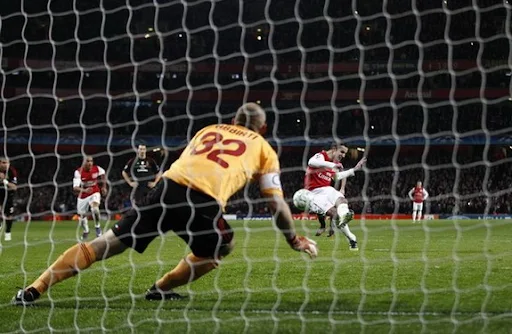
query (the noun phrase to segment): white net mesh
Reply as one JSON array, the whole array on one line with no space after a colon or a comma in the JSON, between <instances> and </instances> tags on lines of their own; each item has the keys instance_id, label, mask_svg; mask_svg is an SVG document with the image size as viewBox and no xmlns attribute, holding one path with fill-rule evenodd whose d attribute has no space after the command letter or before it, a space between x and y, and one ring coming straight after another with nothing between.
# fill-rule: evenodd
<instances>
[{"instance_id":1,"label":"white net mesh","mask_svg":"<svg viewBox=\"0 0 512 334\"><path fill-rule=\"evenodd\" d=\"M19 182L14 202L16 220L10 241L5 241L7 223L4 215L0 278L1 306L6 320L0 326L1 332L135 331L240 332L393 332L507 332L510 319L510 227L512 170L509 155L512 148L510 99L512 65L510 24L511 6L507 1L344 1L322 0L298 1L67 1L24 1L10 1L0 7L2 134L3 153L17 170ZM148 154L165 170L177 157L190 138L206 124L229 123L239 105L247 101L256 102L267 109L269 130L266 135L280 156L283 187L288 200L302 185L308 159L331 142L344 142L359 149L342 163L351 168L363 154L369 158L367 169L348 180L345 194L357 216L349 225L358 238L359 252L349 252L344 235L314 237L317 216L304 216L294 208L298 231L317 240L321 253L314 263L289 249L280 232L275 229L255 187L246 187L229 201L226 213L235 232L236 249L212 274L178 290L187 300L149 303L142 298L145 291L190 251L180 239L170 234L155 241L142 256L130 251L101 263L49 290L34 308L13 308L8 301L18 285L27 286L81 235L71 180L84 155L89 154L106 170L109 192L101 204L101 227L106 230L130 207L132 191L120 174L140 143L148 146ZM430 194L421 223L411 223L411 203L407 193L420 179Z\"/></svg>"}]
</instances>

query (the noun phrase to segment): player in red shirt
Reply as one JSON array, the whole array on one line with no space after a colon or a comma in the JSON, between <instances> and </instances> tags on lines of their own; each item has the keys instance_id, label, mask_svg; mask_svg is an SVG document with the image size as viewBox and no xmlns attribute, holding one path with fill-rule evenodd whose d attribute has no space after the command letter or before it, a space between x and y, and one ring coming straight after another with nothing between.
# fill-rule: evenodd
<instances>
[{"instance_id":1,"label":"player in red shirt","mask_svg":"<svg viewBox=\"0 0 512 334\"><path fill-rule=\"evenodd\" d=\"M412 214L413 222L417 220L417 221L421 221L423 206L423 202L427 199L429 195L427 191L423 188L422 183L421 181L418 181L415 187L410 190L408 194L409 198L413 201L413 212Z\"/></svg>"},{"instance_id":2,"label":"player in red shirt","mask_svg":"<svg viewBox=\"0 0 512 334\"><path fill-rule=\"evenodd\" d=\"M349 242L351 250L358 250L356 236L351 232L347 224L352 217L349 210L347 201L342 193L331 186L332 182L344 179L355 174L354 172L360 170L366 161L366 158L361 159L355 167L351 169L342 171L343 167L340 161L348 153L348 146L340 144L333 144L329 150L320 152L314 155L308 162L308 166L304 182L304 189L299 190L294 196L294 204L300 209L306 209L297 204L302 201L307 203L307 211L322 215L327 215L331 217L331 227L329 233L330 237L334 232L333 225L337 225L345 235ZM301 195L305 197L305 200L300 199ZM322 233L321 228L317 235Z\"/></svg>"},{"instance_id":3,"label":"player in red shirt","mask_svg":"<svg viewBox=\"0 0 512 334\"><path fill-rule=\"evenodd\" d=\"M77 213L79 216L79 222L83 229L82 240L86 240L88 236L89 232L87 213L90 209L95 225L96 233L97 238L102 234L100 226L100 212L99 207L101 200L101 195L105 196L107 192L105 177L105 170L94 164L93 156L86 156L84 159L83 165L74 172L73 185L73 192L78 195L77 204Z\"/></svg>"}]
</instances>

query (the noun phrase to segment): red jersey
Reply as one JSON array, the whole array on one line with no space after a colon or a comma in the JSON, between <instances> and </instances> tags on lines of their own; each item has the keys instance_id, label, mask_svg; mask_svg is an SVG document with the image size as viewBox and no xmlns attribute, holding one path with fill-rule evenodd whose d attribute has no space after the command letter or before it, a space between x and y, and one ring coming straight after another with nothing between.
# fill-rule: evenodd
<instances>
[{"instance_id":1,"label":"red jersey","mask_svg":"<svg viewBox=\"0 0 512 334\"><path fill-rule=\"evenodd\" d=\"M423 202L428 196L428 194L426 190L422 187L414 187L409 193L409 195L413 201L413 202L418 203L423 203Z\"/></svg>"},{"instance_id":2,"label":"red jersey","mask_svg":"<svg viewBox=\"0 0 512 334\"><path fill-rule=\"evenodd\" d=\"M100 193L100 188L98 184L98 179L100 175L105 175L105 170L97 165L93 165L89 171L87 171L82 167L79 168L74 172L73 187L91 188L94 190L90 193L81 192L78 197L82 199L86 198L95 193Z\"/></svg>"},{"instance_id":3,"label":"red jersey","mask_svg":"<svg viewBox=\"0 0 512 334\"><path fill-rule=\"evenodd\" d=\"M335 176L336 172L334 169L326 167L316 167L308 166L306 172L304 180L304 188L308 190L312 190L318 188L330 186ZM321 152L314 155L310 160L308 164L309 166L313 160L324 162L328 162L332 163L325 151L321 151Z\"/></svg>"}]
</instances>

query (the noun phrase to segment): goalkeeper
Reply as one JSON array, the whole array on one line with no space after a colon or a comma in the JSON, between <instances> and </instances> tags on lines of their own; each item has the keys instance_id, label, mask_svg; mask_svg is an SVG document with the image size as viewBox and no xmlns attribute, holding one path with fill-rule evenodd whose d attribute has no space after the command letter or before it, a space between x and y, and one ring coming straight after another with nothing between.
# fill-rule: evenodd
<instances>
[{"instance_id":1,"label":"goalkeeper","mask_svg":"<svg viewBox=\"0 0 512 334\"><path fill-rule=\"evenodd\" d=\"M164 174L162 180L144 199L144 204L137 213L133 208L105 234L90 242L76 244L64 252L44 273L25 289L19 290L12 300L12 304L23 305L31 304L52 286L75 275L95 263L121 253L130 247L142 254L154 238L172 230L189 245L191 252L146 291L146 300L182 299L173 289L191 282L215 269L223 257L227 256L233 249L233 232L222 216L223 209L230 197L253 179L258 179L262 195L267 201L270 210L275 216L276 224L293 250L305 252L313 258L317 256L316 242L296 234L290 210L284 199L280 181L280 168L277 154L262 136L266 130L266 114L258 104L248 103L239 108L231 125L221 124L207 126L197 133L178 159Z\"/></svg>"}]
</instances>

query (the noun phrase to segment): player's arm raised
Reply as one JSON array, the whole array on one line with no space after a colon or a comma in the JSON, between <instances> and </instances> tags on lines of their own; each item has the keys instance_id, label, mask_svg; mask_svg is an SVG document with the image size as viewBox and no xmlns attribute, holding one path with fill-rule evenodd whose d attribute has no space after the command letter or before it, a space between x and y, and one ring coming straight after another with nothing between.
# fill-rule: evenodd
<instances>
[{"instance_id":1,"label":"player's arm raised","mask_svg":"<svg viewBox=\"0 0 512 334\"><path fill-rule=\"evenodd\" d=\"M362 169L362 168L365 164L367 160L366 158L362 158L354 167L347 170L344 170L336 173L335 177L336 181L342 180L354 175L356 171L358 171Z\"/></svg>"},{"instance_id":2,"label":"player's arm raised","mask_svg":"<svg viewBox=\"0 0 512 334\"><path fill-rule=\"evenodd\" d=\"M307 253L311 258L315 258L318 254L318 250L316 246L316 242L306 237L302 236L296 234L293 218L289 207L283 197L283 193L280 180L279 165L276 153L272 150L265 162L265 166L262 173L259 175L259 179L261 195L267 200L267 204L275 219L276 225L282 232L291 248L298 251Z\"/></svg>"}]
</instances>

